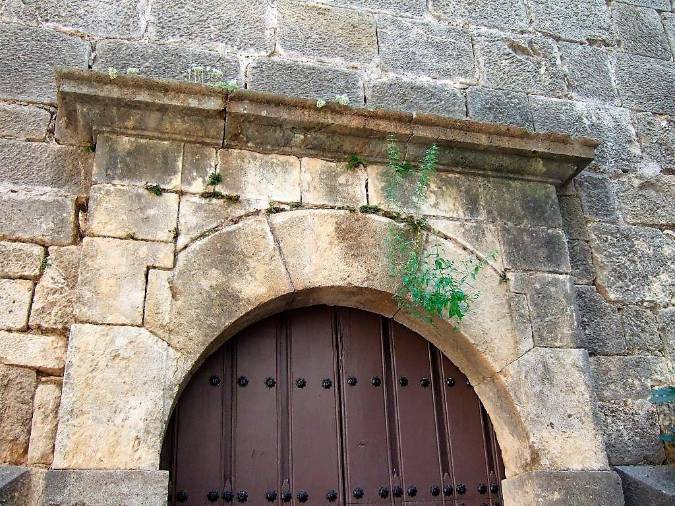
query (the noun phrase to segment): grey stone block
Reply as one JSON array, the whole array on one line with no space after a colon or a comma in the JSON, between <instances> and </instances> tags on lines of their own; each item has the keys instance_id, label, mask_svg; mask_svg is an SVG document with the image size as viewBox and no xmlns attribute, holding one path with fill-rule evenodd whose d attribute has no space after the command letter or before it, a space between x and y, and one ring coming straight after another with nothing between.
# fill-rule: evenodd
<instances>
[{"instance_id":1,"label":"grey stone block","mask_svg":"<svg viewBox=\"0 0 675 506\"><path fill-rule=\"evenodd\" d=\"M669 13L662 13L661 17L666 34L667 35L670 47L673 54L675 57L675 14Z\"/></svg>"},{"instance_id":2,"label":"grey stone block","mask_svg":"<svg viewBox=\"0 0 675 506\"><path fill-rule=\"evenodd\" d=\"M534 227L541 226L552 228L559 228L562 223L556 191L552 185L534 182L500 179L487 180L483 185L483 203L486 215L489 220L513 225Z\"/></svg>"},{"instance_id":3,"label":"grey stone block","mask_svg":"<svg viewBox=\"0 0 675 506\"><path fill-rule=\"evenodd\" d=\"M618 221L618 206L611 181L604 176L586 172L579 174L575 180L579 193L584 214L588 219L596 221L604 221L613 222Z\"/></svg>"},{"instance_id":4,"label":"grey stone block","mask_svg":"<svg viewBox=\"0 0 675 506\"><path fill-rule=\"evenodd\" d=\"M563 68L567 77L569 87L574 98L598 100L615 105L619 102L613 79L609 55L605 49L592 46L561 42L559 46Z\"/></svg>"},{"instance_id":5,"label":"grey stone block","mask_svg":"<svg viewBox=\"0 0 675 506\"><path fill-rule=\"evenodd\" d=\"M618 54L615 70L618 90L624 106L640 110L675 115L675 63L629 54Z\"/></svg>"},{"instance_id":6,"label":"grey stone block","mask_svg":"<svg viewBox=\"0 0 675 506\"><path fill-rule=\"evenodd\" d=\"M671 304L675 287L675 277L671 268L675 263L675 242L659 230L651 228L631 226L621 226L597 223L591 227L591 241L597 273L596 283L609 300L633 303L655 303L664 305Z\"/></svg>"},{"instance_id":7,"label":"grey stone block","mask_svg":"<svg viewBox=\"0 0 675 506\"><path fill-rule=\"evenodd\" d=\"M403 79L393 79L378 80L371 83L366 89L366 102L368 107L381 108L417 113L428 113L457 118L466 118L466 100L462 90L446 85Z\"/></svg>"},{"instance_id":8,"label":"grey stone block","mask_svg":"<svg viewBox=\"0 0 675 506\"><path fill-rule=\"evenodd\" d=\"M473 0L435 0L432 5L432 11L442 16L454 19L458 19L474 24L500 28L505 28L509 30L526 30L530 24L524 0L505 0L497 2L477 2Z\"/></svg>"},{"instance_id":9,"label":"grey stone block","mask_svg":"<svg viewBox=\"0 0 675 506\"><path fill-rule=\"evenodd\" d=\"M576 286L576 298L579 314L580 334L579 345L593 354L618 354L625 353L626 347L620 317L616 308L605 301L593 286Z\"/></svg>"},{"instance_id":10,"label":"grey stone block","mask_svg":"<svg viewBox=\"0 0 675 506\"><path fill-rule=\"evenodd\" d=\"M482 34L475 37L475 44L476 56L480 71L480 84L488 87L504 89L519 92L555 95L564 93L566 89L564 75L558 62L556 48L552 41L543 37L515 36L511 37L488 34Z\"/></svg>"},{"instance_id":11,"label":"grey stone block","mask_svg":"<svg viewBox=\"0 0 675 506\"><path fill-rule=\"evenodd\" d=\"M666 352L673 358L675 358L675 308L667 308L659 311L658 318L659 330Z\"/></svg>"},{"instance_id":12,"label":"grey stone block","mask_svg":"<svg viewBox=\"0 0 675 506\"><path fill-rule=\"evenodd\" d=\"M576 284L591 284L595 277L595 270L593 265L591 249L587 241L579 240L568 240L568 247L570 256L571 270L571 274Z\"/></svg>"},{"instance_id":13,"label":"grey stone block","mask_svg":"<svg viewBox=\"0 0 675 506\"><path fill-rule=\"evenodd\" d=\"M653 387L662 386L668 383L669 375L669 367L667 358L644 355L633 355L631 356L597 356L590 359L592 373L594 380L597 397L599 401L611 401L631 399L636 400L642 399L648 400Z\"/></svg>"},{"instance_id":14,"label":"grey stone block","mask_svg":"<svg viewBox=\"0 0 675 506\"><path fill-rule=\"evenodd\" d=\"M505 504L511 504L521 506L569 506L573 505L596 506L623 506L623 496L620 479L615 473L608 471L533 471L503 480L503 495Z\"/></svg>"},{"instance_id":15,"label":"grey stone block","mask_svg":"<svg viewBox=\"0 0 675 506\"><path fill-rule=\"evenodd\" d=\"M0 136L22 140L42 141L45 138L50 121L51 115L48 110L36 107L12 104L0 104Z\"/></svg>"},{"instance_id":16,"label":"grey stone block","mask_svg":"<svg viewBox=\"0 0 675 506\"><path fill-rule=\"evenodd\" d=\"M650 7L655 9L669 11L671 10L670 0L621 0L622 3L646 7Z\"/></svg>"},{"instance_id":17,"label":"grey stone block","mask_svg":"<svg viewBox=\"0 0 675 506\"><path fill-rule=\"evenodd\" d=\"M631 116L637 132L638 139L641 145L643 154L647 160L646 162L645 172L655 172L666 171L675 172L675 122L665 117L661 117L648 113L632 113Z\"/></svg>"},{"instance_id":18,"label":"grey stone block","mask_svg":"<svg viewBox=\"0 0 675 506\"><path fill-rule=\"evenodd\" d=\"M476 78L472 44L470 33L462 29L452 28L438 23L428 22L422 23L400 18L381 16L377 20L380 58L384 69L404 74L421 75L438 79L474 82Z\"/></svg>"},{"instance_id":19,"label":"grey stone block","mask_svg":"<svg viewBox=\"0 0 675 506\"><path fill-rule=\"evenodd\" d=\"M396 14L406 14L418 16L423 16L426 12L426 0L332 0L331 3L338 5L380 11L390 11Z\"/></svg>"},{"instance_id":20,"label":"grey stone block","mask_svg":"<svg viewBox=\"0 0 675 506\"><path fill-rule=\"evenodd\" d=\"M153 0L148 29L150 39L171 42L183 41L232 51L241 50L258 54L271 52L273 45L273 35L271 27L267 25L269 4L266 0L251 0L244 2L233 0L186 0L179 2L172 0Z\"/></svg>"},{"instance_id":21,"label":"grey stone block","mask_svg":"<svg viewBox=\"0 0 675 506\"><path fill-rule=\"evenodd\" d=\"M532 120L527 95L522 93L479 87L472 87L467 90L467 104L469 117L476 120L494 123L500 123L533 129Z\"/></svg>"},{"instance_id":22,"label":"grey stone block","mask_svg":"<svg viewBox=\"0 0 675 506\"><path fill-rule=\"evenodd\" d=\"M81 0L75 1L53 0L21 0L21 2L7 2L3 15L28 23L36 22L42 24L56 26L101 37L141 37L144 29L141 17L142 10L139 6L137 0L117 0L113 2L102 2L98 0Z\"/></svg>"},{"instance_id":23,"label":"grey stone block","mask_svg":"<svg viewBox=\"0 0 675 506\"><path fill-rule=\"evenodd\" d=\"M41 102L55 102L56 90L53 67L64 66L78 68L87 68L90 51L89 43L81 39L50 30L0 22L0 98Z\"/></svg>"},{"instance_id":24,"label":"grey stone block","mask_svg":"<svg viewBox=\"0 0 675 506\"><path fill-rule=\"evenodd\" d=\"M515 270L533 270L563 273L569 273L571 268L564 233L560 230L552 230L541 228L529 228L510 226L503 226L501 230L501 239L503 250L503 260L506 267Z\"/></svg>"},{"instance_id":25,"label":"grey stone block","mask_svg":"<svg viewBox=\"0 0 675 506\"><path fill-rule=\"evenodd\" d=\"M377 56L378 45L374 15L350 9L334 8L328 5L310 4L297 0L278 0L278 44L288 54L297 54L313 58L341 58L348 62L369 63Z\"/></svg>"},{"instance_id":26,"label":"grey stone block","mask_svg":"<svg viewBox=\"0 0 675 506\"><path fill-rule=\"evenodd\" d=\"M662 226L670 226L675 225L675 175L658 175L650 177L645 177L634 175L617 180L617 198L619 202L622 216L627 223Z\"/></svg>"},{"instance_id":27,"label":"grey stone block","mask_svg":"<svg viewBox=\"0 0 675 506\"><path fill-rule=\"evenodd\" d=\"M612 39L608 9L604 0L560 0L552 1L536 0L530 3L533 25L536 30L553 35L561 39L583 41L590 40L611 41Z\"/></svg>"},{"instance_id":28,"label":"grey stone block","mask_svg":"<svg viewBox=\"0 0 675 506\"><path fill-rule=\"evenodd\" d=\"M669 43L659 14L653 9L617 3L612 4L612 21L616 35L623 50L627 52L655 58L672 59Z\"/></svg>"},{"instance_id":29,"label":"grey stone block","mask_svg":"<svg viewBox=\"0 0 675 506\"><path fill-rule=\"evenodd\" d=\"M349 99L351 105L363 105L363 87L359 76L356 72L342 70L329 67L277 59L262 59L254 62L248 69L248 80L250 89L312 99L322 99L331 100L337 95L346 95Z\"/></svg>"},{"instance_id":30,"label":"grey stone block","mask_svg":"<svg viewBox=\"0 0 675 506\"><path fill-rule=\"evenodd\" d=\"M122 75L130 68L138 69L140 75L151 77L188 81L202 82L198 77L198 72L191 71L195 66L204 69L203 76L204 83L209 83L234 79L242 83L239 59L232 55L223 55L216 52L193 49L172 45L148 43L140 43L115 40L105 40L97 43L95 68L104 71L111 67L116 68Z\"/></svg>"},{"instance_id":31,"label":"grey stone block","mask_svg":"<svg viewBox=\"0 0 675 506\"><path fill-rule=\"evenodd\" d=\"M619 466L614 468L621 478L624 490L625 506L672 506L675 502L675 465L662 465L660 466Z\"/></svg>"},{"instance_id":32,"label":"grey stone block","mask_svg":"<svg viewBox=\"0 0 675 506\"><path fill-rule=\"evenodd\" d=\"M30 484L30 470L25 467L9 465L0 465L0 505L19 505L26 500L29 494Z\"/></svg>"},{"instance_id":33,"label":"grey stone block","mask_svg":"<svg viewBox=\"0 0 675 506\"><path fill-rule=\"evenodd\" d=\"M574 239L587 240L589 236L586 225L580 200L578 196L561 196L559 199L560 212L562 217L562 227L568 239Z\"/></svg>"},{"instance_id":34,"label":"grey stone block","mask_svg":"<svg viewBox=\"0 0 675 506\"><path fill-rule=\"evenodd\" d=\"M44 506L116 506L122 504L127 504L137 506L155 506L166 505L168 490L168 471L112 470L49 470L45 476Z\"/></svg>"},{"instance_id":35,"label":"grey stone block","mask_svg":"<svg viewBox=\"0 0 675 506\"><path fill-rule=\"evenodd\" d=\"M0 239L7 239L17 241L36 242L42 244L66 245L74 242L76 233L75 198L70 198L55 196L35 196L27 194L2 193L0 197Z\"/></svg>"},{"instance_id":36,"label":"grey stone block","mask_svg":"<svg viewBox=\"0 0 675 506\"><path fill-rule=\"evenodd\" d=\"M623 306L621 313L627 349L628 353L636 353L659 354L663 352L663 343L660 337L659 332L657 318L653 312L648 309L638 306Z\"/></svg>"}]
</instances>

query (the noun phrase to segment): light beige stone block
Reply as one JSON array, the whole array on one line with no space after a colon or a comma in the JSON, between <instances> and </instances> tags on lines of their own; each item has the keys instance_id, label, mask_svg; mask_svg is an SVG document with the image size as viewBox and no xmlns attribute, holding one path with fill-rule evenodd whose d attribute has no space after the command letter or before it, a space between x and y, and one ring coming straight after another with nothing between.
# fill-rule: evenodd
<instances>
[{"instance_id":1,"label":"light beige stone block","mask_svg":"<svg viewBox=\"0 0 675 506\"><path fill-rule=\"evenodd\" d=\"M497 227L488 224L459 221L453 221L441 219L431 219L428 224L434 229L475 254L480 257L485 258L494 257L489 263L499 269L503 269L503 265Z\"/></svg>"},{"instance_id":2,"label":"light beige stone block","mask_svg":"<svg viewBox=\"0 0 675 506\"><path fill-rule=\"evenodd\" d=\"M74 321L74 308L76 296L81 247L75 246L59 247L55 246L49 247L49 256L47 260L47 265L43 274L36 286L33 301L31 308L30 325L47 329L66 330Z\"/></svg>"},{"instance_id":3,"label":"light beige stone block","mask_svg":"<svg viewBox=\"0 0 675 506\"><path fill-rule=\"evenodd\" d=\"M224 179L219 188L223 193L232 194L237 194L246 199L258 199L267 201L296 202L301 201L300 176L300 162L297 157L292 156L269 154L261 154L249 151L224 149L219 151L219 162L218 169Z\"/></svg>"},{"instance_id":4,"label":"light beige stone block","mask_svg":"<svg viewBox=\"0 0 675 506\"><path fill-rule=\"evenodd\" d=\"M183 192L200 193L214 188L207 186L208 176L215 171L216 162L217 158L215 149L211 147L186 143L184 146L181 187Z\"/></svg>"},{"instance_id":5,"label":"light beige stone block","mask_svg":"<svg viewBox=\"0 0 675 506\"><path fill-rule=\"evenodd\" d=\"M25 464L28 448L33 402L33 397L37 382L36 372L22 368L7 366L0 364L0 462L12 464Z\"/></svg>"},{"instance_id":6,"label":"light beige stone block","mask_svg":"<svg viewBox=\"0 0 675 506\"><path fill-rule=\"evenodd\" d=\"M366 189L367 173L363 167L356 167L352 169L348 169L345 162L339 163L312 158L302 158L301 165L302 203L307 204L337 206L347 206L356 207L366 204L367 200Z\"/></svg>"},{"instance_id":7,"label":"light beige stone block","mask_svg":"<svg viewBox=\"0 0 675 506\"><path fill-rule=\"evenodd\" d=\"M8 239L14 241L20 241L35 242L47 245L67 245L75 242L76 232L75 197L45 196L28 194L4 193L0 195L0 239Z\"/></svg>"},{"instance_id":8,"label":"light beige stone block","mask_svg":"<svg viewBox=\"0 0 675 506\"><path fill-rule=\"evenodd\" d=\"M91 189L88 219L88 234L94 236L102 236L122 238L131 238L152 241L161 241L168 242L173 241L176 232L179 196L174 193L164 193L156 195L143 188L106 185L95 185Z\"/></svg>"},{"instance_id":9,"label":"light beige stone block","mask_svg":"<svg viewBox=\"0 0 675 506\"><path fill-rule=\"evenodd\" d=\"M67 343L65 337L57 336L17 333L0 331L0 362L9 365L31 368L50 374L61 374L63 370Z\"/></svg>"},{"instance_id":10,"label":"light beige stone block","mask_svg":"<svg viewBox=\"0 0 675 506\"><path fill-rule=\"evenodd\" d=\"M45 255L44 248L40 245L11 242L0 242L0 278L14 278L35 279L40 275L42 263Z\"/></svg>"},{"instance_id":11,"label":"light beige stone block","mask_svg":"<svg viewBox=\"0 0 675 506\"><path fill-rule=\"evenodd\" d=\"M77 294L76 315L82 321L126 325L138 325L142 324L146 282L146 268L153 267L169 269L173 266L174 250L173 244L103 238L86 238L83 242L79 281Z\"/></svg>"},{"instance_id":12,"label":"light beige stone block","mask_svg":"<svg viewBox=\"0 0 675 506\"><path fill-rule=\"evenodd\" d=\"M18 280L0 279L0 329L11 330L24 330L27 326L31 299L33 291L33 282L28 280Z\"/></svg>"},{"instance_id":13,"label":"light beige stone block","mask_svg":"<svg viewBox=\"0 0 675 506\"><path fill-rule=\"evenodd\" d=\"M58 421L58 413L61 395L61 378L43 378L37 386L33 403L34 405L28 454L28 464L50 465L52 463L54 446Z\"/></svg>"},{"instance_id":14,"label":"light beige stone block","mask_svg":"<svg viewBox=\"0 0 675 506\"><path fill-rule=\"evenodd\" d=\"M171 404L164 392L170 375L169 366L173 359L173 352L166 344L143 328L87 325L76 324L72 328L63 386L53 466L58 469L158 469L164 423Z\"/></svg>"}]
</instances>

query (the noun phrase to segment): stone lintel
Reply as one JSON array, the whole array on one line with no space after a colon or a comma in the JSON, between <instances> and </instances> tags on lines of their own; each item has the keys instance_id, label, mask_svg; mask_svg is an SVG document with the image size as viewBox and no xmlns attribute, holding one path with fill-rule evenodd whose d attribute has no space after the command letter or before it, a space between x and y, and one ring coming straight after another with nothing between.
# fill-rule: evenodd
<instances>
[{"instance_id":1,"label":"stone lintel","mask_svg":"<svg viewBox=\"0 0 675 506\"><path fill-rule=\"evenodd\" d=\"M431 115L348 107L331 104L319 109L314 101L242 90L227 95L217 89L206 86L134 76L120 76L113 79L106 74L70 69L58 69L57 76L59 110L56 131L58 142L69 144L90 145L95 143L97 134L104 132L209 145L299 156L317 156L342 160L352 154L358 154L372 163L387 161L387 136L392 135L406 146L409 158L421 157L425 148L436 141L442 149L440 164L444 170L492 175L545 182L560 185L572 178L593 159L598 141L555 134L534 133L522 128Z\"/></svg>"}]
</instances>

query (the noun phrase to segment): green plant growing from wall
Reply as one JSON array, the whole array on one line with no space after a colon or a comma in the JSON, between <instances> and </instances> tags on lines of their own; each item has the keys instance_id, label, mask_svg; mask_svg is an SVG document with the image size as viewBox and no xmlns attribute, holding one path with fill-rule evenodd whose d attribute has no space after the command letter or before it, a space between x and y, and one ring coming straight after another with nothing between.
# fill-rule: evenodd
<instances>
[{"instance_id":1,"label":"green plant growing from wall","mask_svg":"<svg viewBox=\"0 0 675 506\"><path fill-rule=\"evenodd\" d=\"M650 399L651 402L655 404L660 405L675 403L675 386L665 386L653 390ZM675 427L672 427L669 433L661 435L661 439L665 442L671 444L675 444Z\"/></svg>"}]
</instances>

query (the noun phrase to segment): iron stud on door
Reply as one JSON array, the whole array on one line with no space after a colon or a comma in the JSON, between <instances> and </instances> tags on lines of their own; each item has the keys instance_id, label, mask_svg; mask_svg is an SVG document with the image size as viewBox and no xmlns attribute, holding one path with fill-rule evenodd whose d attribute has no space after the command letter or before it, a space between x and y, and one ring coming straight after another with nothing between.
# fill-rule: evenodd
<instances>
[{"instance_id":1,"label":"iron stud on door","mask_svg":"<svg viewBox=\"0 0 675 506\"><path fill-rule=\"evenodd\" d=\"M302 490L300 490L297 494L296 496L299 502L303 503L308 501L307 500L309 499L309 495L306 491Z\"/></svg>"},{"instance_id":2,"label":"iron stud on door","mask_svg":"<svg viewBox=\"0 0 675 506\"><path fill-rule=\"evenodd\" d=\"M292 497L292 493L288 491L282 493L282 501L285 503L287 503L291 501L293 496Z\"/></svg>"},{"instance_id":3,"label":"iron stud on door","mask_svg":"<svg viewBox=\"0 0 675 506\"><path fill-rule=\"evenodd\" d=\"M208 501L213 502L219 501L220 495L218 491L210 491L209 493L208 491L207 497Z\"/></svg>"},{"instance_id":4,"label":"iron stud on door","mask_svg":"<svg viewBox=\"0 0 675 506\"><path fill-rule=\"evenodd\" d=\"M443 487L443 492L444 496L448 497L453 495L454 489L452 485L447 485Z\"/></svg>"},{"instance_id":5,"label":"iron stud on door","mask_svg":"<svg viewBox=\"0 0 675 506\"><path fill-rule=\"evenodd\" d=\"M334 490L329 490L326 495L326 499L330 502L334 502L337 500L338 496L337 492Z\"/></svg>"},{"instance_id":6,"label":"iron stud on door","mask_svg":"<svg viewBox=\"0 0 675 506\"><path fill-rule=\"evenodd\" d=\"M277 498L277 492L271 490L266 492L265 497L268 502L274 502Z\"/></svg>"},{"instance_id":7,"label":"iron stud on door","mask_svg":"<svg viewBox=\"0 0 675 506\"><path fill-rule=\"evenodd\" d=\"M353 494L352 494L354 498L359 499L363 498L364 494L364 490L361 488L356 488L353 490Z\"/></svg>"},{"instance_id":8,"label":"iron stud on door","mask_svg":"<svg viewBox=\"0 0 675 506\"><path fill-rule=\"evenodd\" d=\"M382 488L381 486L378 492L379 497L385 499L389 496L389 490L387 487L383 486Z\"/></svg>"}]
</instances>

